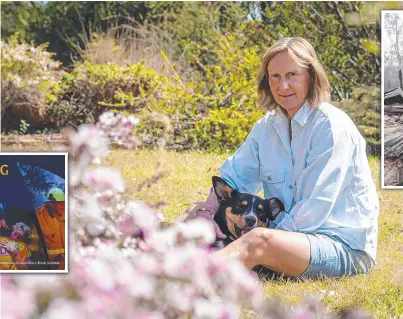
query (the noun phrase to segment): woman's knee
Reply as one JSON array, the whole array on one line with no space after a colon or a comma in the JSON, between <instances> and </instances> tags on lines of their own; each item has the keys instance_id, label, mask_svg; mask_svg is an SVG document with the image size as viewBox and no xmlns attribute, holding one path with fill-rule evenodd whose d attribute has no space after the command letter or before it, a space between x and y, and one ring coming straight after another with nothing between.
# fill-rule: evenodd
<instances>
[{"instance_id":1,"label":"woman's knee","mask_svg":"<svg viewBox=\"0 0 403 319\"><path fill-rule=\"evenodd\" d=\"M259 228L255 228L240 238L245 241L243 246L245 249L245 256L244 260L247 260L247 266L251 269L259 264L274 271L282 273L291 276L296 276L302 273L308 266L310 258L310 244L305 234L289 232L275 229Z\"/></svg>"},{"instance_id":2,"label":"woman's knee","mask_svg":"<svg viewBox=\"0 0 403 319\"><path fill-rule=\"evenodd\" d=\"M247 233L248 240L253 244L257 246L268 246L271 244L273 237L273 232L271 229L260 227L256 227Z\"/></svg>"},{"instance_id":3,"label":"woman's knee","mask_svg":"<svg viewBox=\"0 0 403 319\"><path fill-rule=\"evenodd\" d=\"M246 234L247 239L248 251L253 253L253 254L257 259L263 255L268 255L272 249L274 234L273 230L261 227L257 227Z\"/></svg>"}]
</instances>

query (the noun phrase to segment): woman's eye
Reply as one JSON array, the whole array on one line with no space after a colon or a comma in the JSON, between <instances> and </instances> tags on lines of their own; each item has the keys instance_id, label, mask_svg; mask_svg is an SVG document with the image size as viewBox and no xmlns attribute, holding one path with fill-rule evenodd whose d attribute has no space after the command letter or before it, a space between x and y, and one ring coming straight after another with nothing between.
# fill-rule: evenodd
<instances>
[{"instance_id":1,"label":"woman's eye","mask_svg":"<svg viewBox=\"0 0 403 319\"><path fill-rule=\"evenodd\" d=\"M270 76L270 78L275 79L279 78L279 75L278 74L274 74Z\"/></svg>"}]
</instances>

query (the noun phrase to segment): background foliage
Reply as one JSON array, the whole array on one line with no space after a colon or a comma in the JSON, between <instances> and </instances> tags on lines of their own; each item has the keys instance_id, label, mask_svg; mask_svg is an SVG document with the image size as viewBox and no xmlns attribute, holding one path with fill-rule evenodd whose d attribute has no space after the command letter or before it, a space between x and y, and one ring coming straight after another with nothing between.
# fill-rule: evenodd
<instances>
[{"instance_id":1,"label":"background foliage","mask_svg":"<svg viewBox=\"0 0 403 319\"><path fill-rule=\"evenodd\" d=\"M105 109L123 110L143 119L137 131L145 145L155 145L161 138L163 123L149 115L158 113L169 119L170 131L168 147L175 149L202 149L212 151L233 150L243 141L255 121L265 113L256 106L256 91L255 78L258 66L266 48L279 38L286 36L303 36L313 44L328 75L332 88L332 100L352 116L371 147L373 154L378 152L380 131L379 118L379 97L373 87L380 87L379 24L368 18L368 11L363 3L351 2L171 2L3 2L2 7L2 33L4 38L12 35L22 43L31 42L31 48L47 48L62 65L52 70L57 75L51 89L41 87L27 93L26 104L32 105L30 95L39 95L38 90L45 90L45 95L52 98L44 101L46 114L41 123L33 122L29 115L15 117L12 126L5 122L8 117L2 116L2 130L18 130L21 126L19 121L23 120L30 125L25 131L33 131L43 127L61 128L66 125L76 126L88 122L94 122ZM2 72L2 85L9 85L10 81ZM19 77L25 68L11 68ZM8 64L26 63L12 58ZM2 102L10 91L3 90ZM13 116L14 107L8 111ZM8 47L3 45L2 54Z\"/></svg>"}]
</instances>

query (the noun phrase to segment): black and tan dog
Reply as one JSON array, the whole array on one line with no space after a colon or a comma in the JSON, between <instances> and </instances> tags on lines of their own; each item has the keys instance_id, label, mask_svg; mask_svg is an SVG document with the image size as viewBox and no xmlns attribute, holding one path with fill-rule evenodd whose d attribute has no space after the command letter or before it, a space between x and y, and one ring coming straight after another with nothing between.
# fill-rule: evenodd
<instances>
[{"instance_id":1,"label":"black and tan dog","mask_svg":"<svg viewBox=\"0 0 403 319\"><path fill-rule=\"evenodd\" d=\"M217 176L212 176L213 187L219 201L219 207L217 212L213 218L227 238L223 239L217 239L213 246L219 249L223 248L231 242L240 237L252 229L258 227L267 227L268 221L273 220L280 212L284 210L284 205L278 198L264 199L248 193L242 193L233 189L221 178Z\"/></svg>"}]
</instances>

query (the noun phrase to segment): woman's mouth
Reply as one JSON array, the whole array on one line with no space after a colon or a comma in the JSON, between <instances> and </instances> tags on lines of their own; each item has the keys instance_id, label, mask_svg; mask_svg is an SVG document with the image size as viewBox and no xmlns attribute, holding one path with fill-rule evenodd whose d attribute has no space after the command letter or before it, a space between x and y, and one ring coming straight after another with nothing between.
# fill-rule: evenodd
<instances>
[{"instance_id":1,"label":"woman's mouth","mask_svg":"<svg viewBox=\"0 0 403 319\"><path fill-rule=\"evenodd\" d=\"M295 94L281 95L281 94L279 95L283 98L288 98L294 96Z\"/></svg>"}]
</instances>

